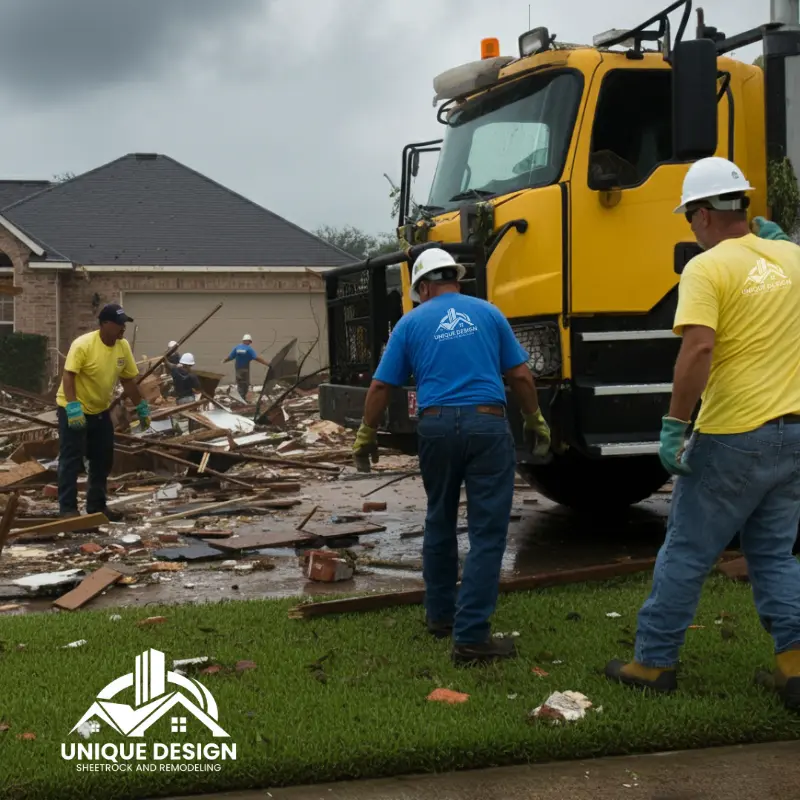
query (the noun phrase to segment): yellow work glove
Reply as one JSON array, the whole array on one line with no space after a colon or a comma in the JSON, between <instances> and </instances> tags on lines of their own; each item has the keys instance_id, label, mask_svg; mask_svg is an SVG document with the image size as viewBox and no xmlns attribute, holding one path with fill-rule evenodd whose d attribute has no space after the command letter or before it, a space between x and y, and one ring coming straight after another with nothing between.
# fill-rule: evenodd
<instances>
[{"instance_id":1,"label":"yellow work glove","mask_svg":"<svg viewBox=\"0 0 800 800\"><path fill-rule=\"evenodd\" d=\"M378 453L377 436L377 430L367 425L363 421L357 432L353 448L353 454L355 467L360 472L371 472L370 461L377 464L379 459Z\"/></svg>"},{"instance_id":2,"label":"yellow work glove","mask_svg":"<svg viewBox=\"0 0 800 800\"><path fill-rule=\"evenodd\" d=\"M525 443L528 447L533 455L535 461L546 462L551 457L550 453L551 443L551 433L548 425L543 416L540 408L533 413L529 414L523 414L524 423L523 430L523 436Z\"/></svg>"}]
</instances>

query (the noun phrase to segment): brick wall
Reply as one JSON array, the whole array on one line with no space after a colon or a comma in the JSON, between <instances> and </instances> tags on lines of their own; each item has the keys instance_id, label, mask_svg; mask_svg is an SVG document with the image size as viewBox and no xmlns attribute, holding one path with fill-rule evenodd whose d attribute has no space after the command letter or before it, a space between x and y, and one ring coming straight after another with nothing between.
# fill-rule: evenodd
<instances>
[{"instance_id":1,"label":"brick wall","mask_svg":"<svg viewBox=\"0 0 800 800\"><path fill-rule=\"evenodd\" d=\"M324 292L324 282L313 274L305 273L259 273L253 274L231 273L197 273L189 275L170 273L91 273L76 272L61 274L61 340L63 353L74 338L95 328L97 312L92 306L92 300L96 292L99 298L99 307L111 302L120 302L121 294L126 291L175 292L207 292L211 295L220 292L252 292L257 291L274 293L306 291Z\"/></svg>"}]
</instances>

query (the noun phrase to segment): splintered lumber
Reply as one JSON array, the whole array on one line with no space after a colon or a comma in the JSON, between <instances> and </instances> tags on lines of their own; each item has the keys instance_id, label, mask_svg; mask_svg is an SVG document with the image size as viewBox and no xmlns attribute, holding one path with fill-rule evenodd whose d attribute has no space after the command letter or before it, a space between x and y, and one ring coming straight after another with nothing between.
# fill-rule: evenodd
<instances>
[{"instance_id":1,"label":"splintered lumber","mask_svg":"<svg viewBox=\"0 0 800 800\"><path fill-rule=\"evenodd\" d=\"M152 412L150 416L151 421L161 420L183 412L190 411L208 403L203 397L202 399L181 405L164 407Z\"/></svg>"},{"instance_id":2,"label":"splintered lumber","mask_svg":"<svg viewBox=\"0 0 800 800\"><path fill-rule=\"evenodd\" d=\"M0 486L5 487L11 487L47 471L38 461L29 461L14 466L14 468L5 472L0 472Z\"/></svg>"},{"instance_id":3,"label":"splintered lumber","mask_svg":"<svg viewBox=\"0 0 800 800\"><path fill-rule=\"evenodd\" d=\"M14 531L9 535L8 539L15 539L22 536L40 538L60 533L73 532L80 532L87 529L109 524L109 521L103 513L97 513L81 516L59 518L50 522L35 526Z\"/></svg>"},{"instance_id":4,"label":"splintered lumber","mask_svg":"<svg viewBox=\"0 0 800 800\"><path fill-rule=\"evenodd\" d=\"M304 517L302 521L297 527L297 531L302 531L308 523L318 510L319 506L315 505L308 514Z\"/></svg>"},{"instance_id":5,"label":"splintered lumber","mask_svg":"<svg viewBox=\"0 0 800 800\"><path fill-rule=\"evenodd\" d=\"M19 494L16 492L8 498L4 512L0 521L0 555L1 555L10 531L19 502Z\"/></svg>"},{"instance_id":6,"label":"splintered lumber","mask_svg":"<svg viewBox=\"0 0 800 800\"><path fill-rule=\"evenodd\" d=\"M64 610L72 611L79 608L94 598L116 582L122 577L122 573L108 567L102 567L89 575L75 588L54 601L52 606Z\"/></svg>"},{"instance_id":7,"label":"splintered lumber","mask_svg":"<svg viewBox=\"0 0 800 800\"><path fill-rule=\"evenodd\" d=\"M219 303L214 309L199 322L172 347L167 349L142 375L137 378L136 383L140 384L160 367L167 357L176 352L184 342L197 332L208 320L222 308L223 303ZM114 408L121 402L124 395L119 395L111 404L110 409Z\"/></svg>"},{"instance_id":8,"label":"splintered lumber","mask_svg":"<svg viewBox=\"0 0 800 800\"><path fill-rule=\"evenodd\" d=\"M297 531L287 530L285 531L273 531L240 535L223 540L210 540L207 544L223 550L240 551L291 546L305 542L313 542L315 537Z\"/></svg>"},{"instance_id":9,"label":"splintered lumber","mask_svg":"<svg viewBox=\"0 0 800 800\"><path fill-rule=\"evenodd\" d=\"M362 499L370 496L384 489L409 477L420 475L420 472L416 471L414 472L410 472L404 473L395 477L383 484L373 489L362 495Z\"/></svg>"},{"instance_id":10,"label":"splintered lumber","mask_svg":"<svg viewBox=\"0 0 800 800\"><path fill-rule=\"evenodd\" d=\"M198 465L193 462L178 457L159 449L147 447L147 449L151 454L188 467L192 469L197 469ZM241 486L249 490L254 490L253 485L207 467L206 467L203 474L213 476L221 480L227 481L236 485Z\"/></svg>"},{"instance_id":11,"label":"splintered lumber","mask_svg":"<svg viewBox=\"0 0 800 800\"><path fill-rule=\"evenodd\" d=\"M209 504L200 506L167 516L159 517L154 517L149 520L152 523L156 523L160 524L183 519L200 514L201 515L233 505L246 503L249 498L237 497L221 502Z\"/></svg>"},{"instance_id":12,"label":"splintered lumber","mask_svg":"<svg viewBox=\"0 0 800 800\"><path fill-rule=\"evenodd\" d=\"M35 416L22 412L4 407L0 407L0 414L16 417L33 423L38 426L43 426L55 429L59 427L57 422L53 422L41 419Z\"/></svg>"},{"instance_id":13,"label":"splintered lumber","mask_svg":"<svg viewBox=\"0 0 800 800\"><path fill-rule=\"evenodd\" d=\"M533 590L577 583L606 580L649 570L655 565L655 558L610 563L575 569L516 578L499 582L499 589L501 593ZM288 615L292 619L301 619L345 613L363 612L424 603L425 589L398 592L370 595L329 601L305 603L291 608Z\"/></svg>"},{"instance_id":14,"label":"splintered lumber","mask_svg":"<svg viewBox=\"0 0 800 800\"><path fill-rule=\"evenodd\" d=\"M368 523L355 523L351 524L338 524L306 526L303 530L306 533L316 537L327 538L339 538L380 533L386 531L386 526Z\"/></svg>"}]
</instances>

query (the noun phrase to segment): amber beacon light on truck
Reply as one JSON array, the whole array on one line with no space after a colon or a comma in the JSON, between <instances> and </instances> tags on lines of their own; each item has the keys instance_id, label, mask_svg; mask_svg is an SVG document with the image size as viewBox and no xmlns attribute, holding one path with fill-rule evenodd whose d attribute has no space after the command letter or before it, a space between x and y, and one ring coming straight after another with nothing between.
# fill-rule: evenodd
<instances>
[{"instance_id":1,"label":"amber beacon light on truck","mask_svg":"<svg viewBox=\"0 0 800 800\"><path fill-rule=\"evenodd\" d=\"M700 158L716 155L736 161L754 187L749 214L767 216L767 165L800 163L800 117L790 112L800 100L800 29L797 0L772 0L767 23L731 37L707 23L703 9L696 9L694 39L688 36L694 10L691 0L679 0L635 27L610 29L595 36L592 45L563 43L544 26L521 33L513 55L504 55L496 38L480 42L480 57L434 77L434 104L443 135L403 148L397 232L404 249L329 271L327 281L330 381L320 388L321 415L350 427L359 425L366 391L394 324L414 307L408 293L411 264L425 248L444 248L466 268L462 291L491 301L503 312L528 352L545 416L569 450L546 465L532 465L520 446L518 471L550 498L573 507L625 506L647 497L667 479L657 456L660 421L668 407L679 340L671 333L680 272L698 250L685 217L673 214L688 166ZM413 382L395 391L381 434L410 453L415 449L416 395ZM437 164L427 200L414 197L421 159L434 156ZM748 64L729 55L757 42L763 45L762 65ZM509 397L514 435L521 441L520 419Z\"/></svg>"}]
</instances>

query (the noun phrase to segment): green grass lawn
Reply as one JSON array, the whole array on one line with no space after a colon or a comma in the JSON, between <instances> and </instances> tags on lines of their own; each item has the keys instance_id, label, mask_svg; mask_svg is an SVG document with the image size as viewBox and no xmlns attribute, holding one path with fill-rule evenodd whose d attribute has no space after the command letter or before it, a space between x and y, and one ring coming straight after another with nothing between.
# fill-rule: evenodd
<instances>
[{"instance_id":1,"label":"green grass lawn","mask_svg":"<svg viewBox=\"0 0 800 800\"><path fill-rule=\"evenodd\" d=\"M434 641L424 632L421 607L308 621L288 621L286 611L293 602L260 601L120 611L121 621L109 621L110 611L0 618L0 722L12 726L0 735L0 798L134 798L504 764L795 738L800 734L800 719L785 712L777 698L753 684L756 669L771 666L771 641L759 626L748 587L715 578L707 584L697 622L705 628L689 631L678 695L654 698L607 682L600 673L608 658L631 656L636 611L647 593L648 580L638 578L603 586L587 585L504 596L497 611L496 631L520 631L518 660L486 669L455 669L448 660L449 642ZM107 683L133 670L134 656L151 647L164 651L169 660L208 655L224 666L248 659L258 664L254 670L198 676L219 703L219 722L237 745L238 760L224 763L219 773L86 773L61 758L61 742L85 741L70 731ZM602 710L566 727L528 721L527 714L554 690L582 691ZM172 734L168 717L151 728L142 741L212 741L204 727L190 717L187 734ZM426 696L440 685L470 694L468 703L456 706L426 702ZM139 629L135 621L159 613L169 618L165 624ZM127 742L105 726L89 742ZM60 649L78 638L89 642L79 649ZM542 679L531 672L536 665L550 674ZM133 689L115 700L133 703ZM611 610L623 615L618 620L605 617ZM16 738L30 731L36 740ZM325 655L321 670L311 666ZM725 625L714 623L724 613Z\"/></svg>"}]
</instances>

